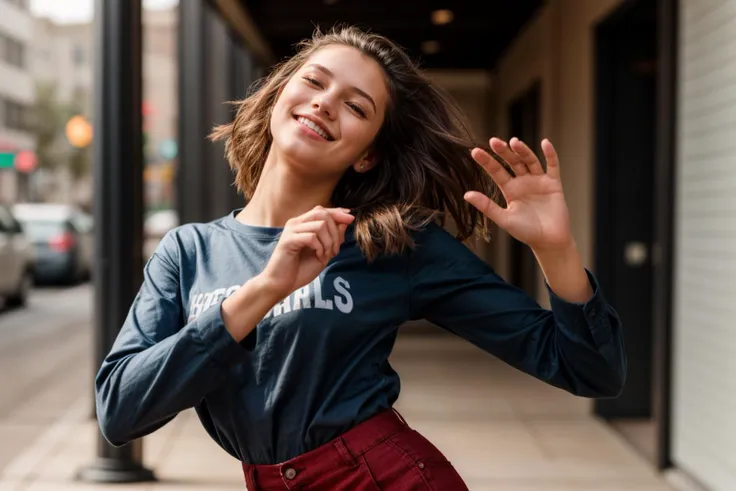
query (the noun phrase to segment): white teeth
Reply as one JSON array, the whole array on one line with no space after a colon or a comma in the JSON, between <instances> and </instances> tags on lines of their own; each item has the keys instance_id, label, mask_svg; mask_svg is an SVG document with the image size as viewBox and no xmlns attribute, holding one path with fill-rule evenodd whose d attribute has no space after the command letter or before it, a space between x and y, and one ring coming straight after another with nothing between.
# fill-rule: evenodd
<instances>
[{"instance_id":1,"label":"white teeth","mask_svg":"<svg viewBox=\"0 0 736 491\"><path fill-rule=\"evenodd\" d=\"M312 121L307 119L303 117L299 117L297 121L308 127L316 132L325 139L330 140L329 135L325 131Z\"/></svg>"}]
</instances>

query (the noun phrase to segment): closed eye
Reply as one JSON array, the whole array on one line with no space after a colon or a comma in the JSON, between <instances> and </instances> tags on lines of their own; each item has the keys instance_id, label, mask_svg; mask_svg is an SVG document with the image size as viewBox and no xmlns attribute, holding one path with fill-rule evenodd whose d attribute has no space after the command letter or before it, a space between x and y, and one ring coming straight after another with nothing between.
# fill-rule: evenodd
<instances>
[{"instance_id":1,"label":"closed eye","mask_svg":"<svg viewBox=\"0 0 736 491\"><path fill-rule=\"evenodd\" d=\"M361 116L363 118L367 117L365 112L359 105L352 103L348 103L348 106Z\"/></svg>"},{"instance_id":2,"label":"closed eye","mask_svg":"<svg viewBox=\"0 0 736 491\"><path fill-rule=\"evenodd\" d=\"M318 80L305 76L302 78L307 81L310 84L317 87L322 88L323 88L323 86Z\"/></svg>"}]
</instances>

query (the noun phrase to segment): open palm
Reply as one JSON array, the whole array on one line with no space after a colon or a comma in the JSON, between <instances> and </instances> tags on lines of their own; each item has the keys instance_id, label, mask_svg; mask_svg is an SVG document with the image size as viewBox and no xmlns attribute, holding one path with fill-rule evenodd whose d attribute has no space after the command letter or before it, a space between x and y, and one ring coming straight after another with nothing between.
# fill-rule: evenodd
<instances>
[{"instance_id":1,"label":"open palm","mask_svg":"<svg viewBox=\"0 0 736 491\"><path fill-rule=\"evenodd\" d=\"M558 157L554 148L548 140L542 141L542 149L548 162L546 173L536 155L520 140L512 138L508 145L500 139L492 138L490 144L493 151L511 166L516 176L512 176L491 154L479 148L473 149L472 156L491 176L498 186L506 201L506 208L502 208L488 197L476 191L466 192L465 199L471 204L515 238L538 250L546 249L565 248L572 240L568 210L560 177Z\"/></svg>"}]
</instances>

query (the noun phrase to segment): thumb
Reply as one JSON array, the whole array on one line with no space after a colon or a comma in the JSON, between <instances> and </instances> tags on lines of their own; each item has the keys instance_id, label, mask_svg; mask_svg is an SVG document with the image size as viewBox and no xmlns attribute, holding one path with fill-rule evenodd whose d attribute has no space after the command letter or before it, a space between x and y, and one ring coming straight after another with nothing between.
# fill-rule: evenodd
<instances>
[{"instance_id":1,"label":"thumb","mask_svg":"<svg viewBox=\"0 0 736 491\"><path fill-rule=\"evenodd\" d=\"M503 228L506 221L506 210L501 207L487 196L477 191L470 191L464 194L464 199L486 216L498 225Z\"/></svg>"}]
</instances>

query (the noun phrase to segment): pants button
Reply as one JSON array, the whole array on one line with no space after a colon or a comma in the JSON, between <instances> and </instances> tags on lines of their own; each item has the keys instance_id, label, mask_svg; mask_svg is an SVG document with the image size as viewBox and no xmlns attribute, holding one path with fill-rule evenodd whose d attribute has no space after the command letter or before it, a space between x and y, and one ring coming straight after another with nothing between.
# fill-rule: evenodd
<instances>
[{"instance_id":1,"label":"pants button","mask_svg":"<svg viewBox=\"0 0 736 491\"><path fill-rule=\"evenodd\" d=\"M284 472L284 477L289 480L291 480L295 478L297 473L296 474L296 470L292 468L287 468Z\"/></svg>"}]
</instances>

